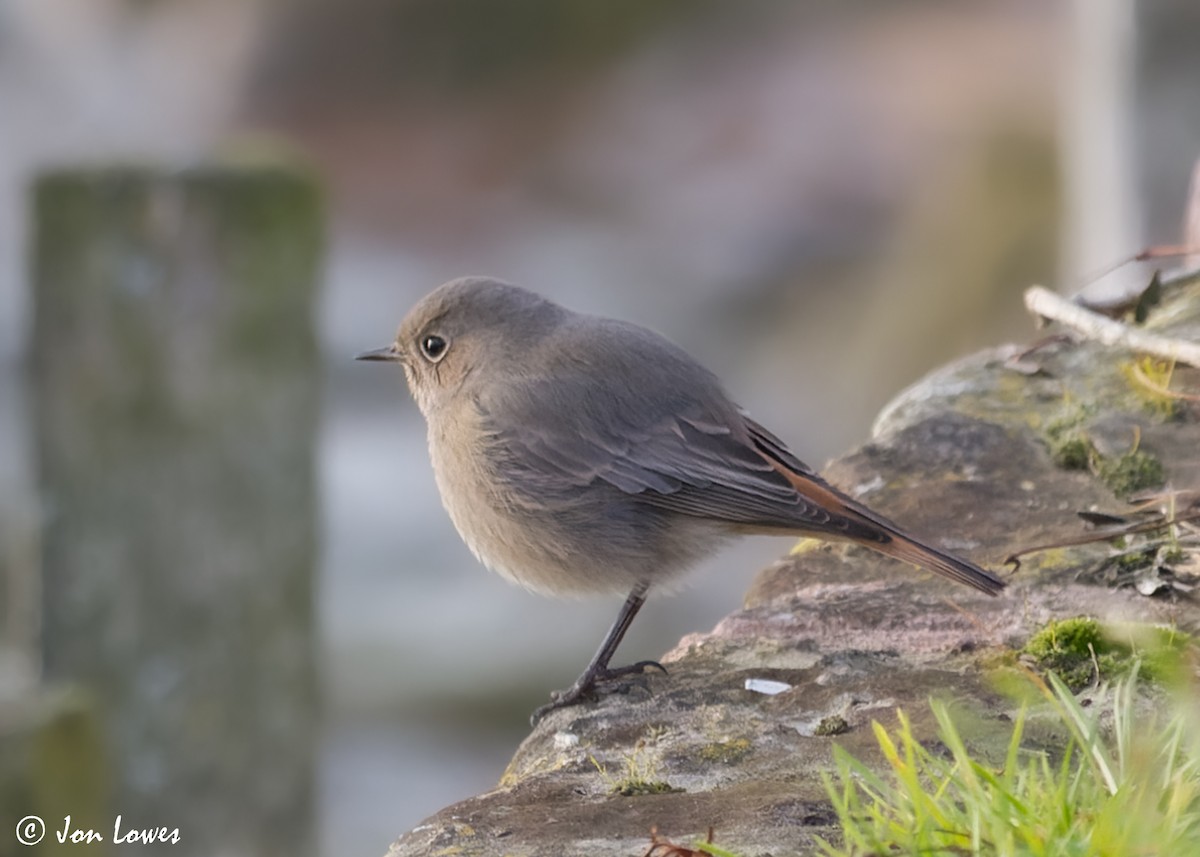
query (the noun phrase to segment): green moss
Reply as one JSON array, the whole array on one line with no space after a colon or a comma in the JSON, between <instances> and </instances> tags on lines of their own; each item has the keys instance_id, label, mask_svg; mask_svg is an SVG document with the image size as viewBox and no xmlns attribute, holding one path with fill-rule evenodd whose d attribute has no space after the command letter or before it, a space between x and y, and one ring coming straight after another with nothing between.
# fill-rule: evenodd
<instances>
[{"instance_id":1,"label":"green moss","mask_svg":"<svg viewBox=\"0 0 1200 857\"><path fill-rule=\"evenodd\" d=\"M738 738L733 740L714 742L707 744L700 749L698 755L703 761L729 765L740 761L752 750L752 743L746 738Z\"/></svg>"},{"instance_id":2,"label":"green moss","mask_svg":"<svg viewBox=\"0 0 1200 857\"><path fill-rule=\"evenodd\" d=\"M839 715L831 715L821 719L814 729L813 734L816 736L830 736L839 735L849 731L849 726L846 720Z\"/></svg>"},{"instance_id":3,"label":"green moss","mask_svg":"<svg viewBox=\"0 0 1200 857\"><path fill-rule=\"evenodd\" d=\"M1136 447L1121 456L1102 456L1085 429L1085 421L1095 409L1087 406L1067 404L1043 427L1043 436L1055 464L1065 469L1091 470L1119 497L1127 497L1141 490L1162 485L1165 480L1165 470L1158 458Z\"/></svg>"},{"instance_id":4,"label":"green moss","mask_svg":"<svg viewBox=\"0 0 1200 857\"><path fill-rule=\"evenodd\" d=\"M1140 449L1134 449L1118 457L1098 459L1096 466L1097 474L1117 496L1125 498L1141 490L1161 486L1165 481L1165 468L1158 458Z\"/></svg>"},{"instance_id":5,"label":"green moss","mask_svg":"<svg viewBox=\"0 0 1200 857\"><path fill-rule=\"evenodd\" d=\"M1046 424L1043 433L1052 458L1057 465L1065 469L1087 469L1096 455L1093 443L1083 429L1083 423L1088 414L1088 409L1078 405L1067 406L1055 417Z\"/></svg>"},{"instance_id":6,"label":"green moss","mask_svg":"<svg viewBox=\"0 0 1200 857\"><path fill-rule=\"evenodd\" d=\"M1072 435L1051 446L1051 455L1056 465L1069 470L1078 470L1087 469L1094 453L1094 449L1091 440L1082 435Z\"/></svg>"},{"instance_id":7,"label":"green moss","mask_svg":"<svg viewBox=\"0 0 1200 857\"><path fill-rule=\"evenodd\" d=\"M1133 624L1110 628L1103 626L1094 618L1081 616L1050 622L1030 638L1020 653L1040 671L1055 673L1075 692L1098 680L1111 680L1130 673L1136 664L1143 676L1158 681L1172 680L1183 672L1189 655L1196 654L1196 644L1192 637L1174 628L1142 624Z\"/></svg>"},{"instance_id":8,"label":"green moss","mask_svg":"<svg viewBox=\"0 0 1200 857\"><path fill-rule=\"evenodd\" d=\"M1089 647L1101 644L1101 635L1099 623L1095 619L1088 617L1074 617L1067 619L1050 622L1032 636L1023 649L1024 653L1038 659L1061 653L1067 653L1088 656Z\"/></svg>"},{"instance_id":9,"label":"green moss","mask_svg":"<svg viewBox=\"0 0 1200 857\"><path fill-rule=\"evenodd\" d=\"M1051 622L1033 635L1022 650L1022 654L1030 658L1040 671L1053 671L1074 691L1078 691L1104 675L1105 671L1115 671L1109 643L1105 640L1098 622L1090 617L1076 617Z\"/></svg>"},{"instance_id":10,"label":"green moss","mask_svg":"<svg viewBox=\"0 0 1200 857\"><path fill-rule=\"evenodd\" d=\"M1126 572L1139 570L1148 567L1156 561L1158 553L1157 548L1153 545L1146 548L1132 550L1116 555L1113 559L1118 569Z\"/></svg>"},{"instance_id":11,"label":"green moss","mask_svg":"<svg viewBox=\"0 0 1200 857\"><path fill-rule=\"evenodd\" d=\"M672 786L664 781L625 780L617 783L613 788L611 793L623 796L635 796L653 794L679 793L685 790Z\"/></svg>"}]
</instances>

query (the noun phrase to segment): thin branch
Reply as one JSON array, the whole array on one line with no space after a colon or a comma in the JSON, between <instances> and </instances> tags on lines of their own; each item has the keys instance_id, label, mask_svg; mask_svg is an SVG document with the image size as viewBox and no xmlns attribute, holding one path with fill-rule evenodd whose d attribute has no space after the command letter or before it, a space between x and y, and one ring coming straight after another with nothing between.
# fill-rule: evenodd
<instances>
[{"instance_id":1,"label":"thin branch","mask_svg":"<svg viewBox=\"0 0 1200 857\"><path fill-rule=\"evenodd\" d=\"M1083 280L1073 300L1088 308L1112 317L1117 317L1134 308L1142 299L1147 289L1157 287L1161 294L1190 285L1200 280L1200 243L1191 242L1183 245L1158 245L1147 247L1134 254L1115 261L1092 273ZM1087 286L1129 264L1179 256L1187 257L1183 266L1172 269L1156 271L1146 289L1102 300L1086 297L1085 292Z\"/></svg>"},{"instance_id":2,"label":"thin branch","mask_svg":"<svg viewBox=\"0 0 1200 857\"><path fill-rule=\"evenodd\" d=\"M1025 306L1033 314L1059 322L1080 332L1085 336L1110 346L1118 346L1200 368L1200 344L1161 336L1134 328L1091 311L1041 286L1033 286L1026 291L1024 297Z\"/></svg>"},{"instance_id":3,"label":"thin branch","mask_svg":"<svg viewBox=\"0 0 1200 857\"><path fill-rule=\"evenodd\" d=\"M1021 567L1020 558L1030 554L1048 550L1092 544L1109 541L1115 538L1151 532L1175 525L1200 520L1200 510L1177 517L1160 517L1147 521L1122 526L1099 528L1077 536L1025 548L1015 552L1006 557L1003 562L1014 566L1014 573Z\"/></svg>"}]
</instances>

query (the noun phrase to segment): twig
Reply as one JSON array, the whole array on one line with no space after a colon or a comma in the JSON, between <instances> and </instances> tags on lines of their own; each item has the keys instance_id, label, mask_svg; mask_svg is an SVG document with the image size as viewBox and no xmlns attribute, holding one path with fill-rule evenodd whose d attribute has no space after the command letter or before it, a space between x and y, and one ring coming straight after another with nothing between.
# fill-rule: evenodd
<instances>
[{"instance_id":1,"label":"twig","mask_svg":"<svg viewBox=\"0 0 1200 857\"><path fill-rule=\"evenodd\" d=\"M1014 574L1021 567L1020 558L1030 554L1052 549L1079 546L1107 541L1120 537L1150 532L1183 523L1200 520L1200 510L1180 516L1170 518L1162 517L1140 523L1109 528L1098 528L1088 533L1079 536L1033 546L1014 552L1004 559L1004 564L1012 565Z\"/></svg>"},{"instance_id":2,"label":"twig","mask_svg":"<svg viewBox=\"0 0 1200 857\"><path fill-rule=\"evenodd\" d=\"M1116 318L1133 309L1144 299L1148 290L1157 286L1160 295L1175 289L1186 287L1200 280L1200 266L1194 263L1200 259L1200 244L1158 245L1147 247L1137 253L1115 261L1092 273L1083 280L1079 292L1073 299L1089 309ZM1157 270L1145 289L1103 300L1090 299L1083 292L1088 285L1129 264L1178 256L1187 256L1184 266L1163 271Z\"/></svg>"},{"instance_id":3,"label":"twig","mask_svg":"<svg viewBox=\"0 0 1200 857\"><path fill-rule=\"evenodd\" d=\"M1200 344L1161 336L1136 329L1093 312L1040 286L1033 286L1024 293L1025 307L1033 314L1062 323L1106 345L1122 347L1200 368Z\"/></svg>"}]
</instances>

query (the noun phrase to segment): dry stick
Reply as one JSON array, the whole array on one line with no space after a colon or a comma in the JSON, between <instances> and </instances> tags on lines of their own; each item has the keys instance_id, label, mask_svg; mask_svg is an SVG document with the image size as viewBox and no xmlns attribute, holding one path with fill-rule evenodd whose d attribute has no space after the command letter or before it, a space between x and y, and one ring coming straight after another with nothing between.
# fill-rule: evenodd
<instances>
[{"instance_id":1,"label":"dry stick","mask_svg":"<svg viewBox=\"0 0 1200 857\"><path fill-rule=\"evenodd\" d=\"M1085 286L1102 278L1131 263L1148 261L1156 259L1176 257L1186 257L1200 252L1200 247L1188 245L1157 245L1145 248L1138 252L1110 263L1090 274L1083 282Z\"/></svg>"},{"instance_id":2,"label":"dry stick","mask_svg":"<svg viewBox=\"0 0 1200 857\"><path fill-rule=\"evenodd\" d=\"M1200 242L1191 241L1180 245L1156 245L1147 247L1136 253L1111 263L1089 275L1083 282L1085 286L1129 264L1173 257L1188 257L1184 266L1155 273L1159 287L1164 293L1172 289L1183 287L1200 280L1200 266L1192 263L1194 259L1200 259ZM1080 297L1074 298L1081 304L1102 311L1110 305L1118 307L1123 303L1135 304L1145 291L1097 305Z\"/></svg>"},{"instance_id":3,"label":"dry stick","mask_svg":"<svg viewBox=\"0 0 1200 857\"><path fill-rule=\"evenodd\" d=\"M1079 546L1107 541L1119 537L1150 532L1174 525L1200 520L1200 510L1172 518L1158 518L1140 523L1111 528L1097 529L1079 536L1033 546L1014 552L1004 559L1004 564L1014 565L1014 572L1020 569L1020 558L1027 555L1051 549Z\"/></svg>"},{"instance_id":4,"label":"dry stick","mask_svg":"<svg viewBox=\"0 0 1200 857\"><path fill-rule=\"evenodd\" d=\"M1106 345L1122 347L1200 368L1200 344L1161 336L1130 327L1089 310L1041 286L1032 286L1024 294L1025 307L1033 314L1062 323Z\"/></svg>"}]
</instances>

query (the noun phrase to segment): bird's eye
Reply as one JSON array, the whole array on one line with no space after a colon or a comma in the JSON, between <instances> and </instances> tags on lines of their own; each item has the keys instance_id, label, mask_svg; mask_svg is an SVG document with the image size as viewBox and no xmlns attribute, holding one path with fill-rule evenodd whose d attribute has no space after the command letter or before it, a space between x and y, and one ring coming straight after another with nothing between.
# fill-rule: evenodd
<instances>
[{"instance_id":1,"label":"bird's eye","mask_svg":"<svg viewBox=\"0 0 1200 857\"><path fill-rule=\"evenodd\" d=\"M444 357L448 349L448 343L446 339L439 335L431 334L424 337L420 343L420 348L423 355L427 359L432 363L437 363Z\"/></svg>"}]
</instances>

